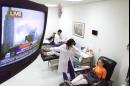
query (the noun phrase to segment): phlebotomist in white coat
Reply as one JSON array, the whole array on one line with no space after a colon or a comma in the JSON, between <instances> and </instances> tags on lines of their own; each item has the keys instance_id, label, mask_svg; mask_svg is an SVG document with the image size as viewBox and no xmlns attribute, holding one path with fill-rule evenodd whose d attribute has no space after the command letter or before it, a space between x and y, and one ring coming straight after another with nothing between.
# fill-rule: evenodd
<instances>
[{"instance_id":1,"label":"phlebotomist in white coat","mask_svg":"<svg viewBox=\"0 0 130 86\"><path fill-rule=\"evenodd\" d=\"M58 72L61 73L66 73L67 75L68 69L68 61L70 60L72 64L73 60L74 57L75 59L75 54L77 54L83 57L86 57L87 55L83 53L77 48L75 46L76 44L74 40L73 39L69 39L66 44L62 45L59 47L52 48L51 50L55 51L59 51L60 53L59 63Z\"/></svg>"}]
</instances>

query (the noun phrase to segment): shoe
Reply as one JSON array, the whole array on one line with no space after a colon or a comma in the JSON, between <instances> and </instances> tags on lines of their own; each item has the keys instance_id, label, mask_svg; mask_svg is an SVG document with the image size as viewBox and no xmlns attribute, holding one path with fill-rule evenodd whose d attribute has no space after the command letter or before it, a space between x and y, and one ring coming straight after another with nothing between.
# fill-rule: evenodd
<instances>
[{"instance_id":1,"label":"shoe","mask_svg":"<svg viewBox=\"0 0 130 86\"><path fill-rule=\"evenodd\" d=\"M74 86L71 81L66 81L67 86Z\"/></svg>"}]
</instances>

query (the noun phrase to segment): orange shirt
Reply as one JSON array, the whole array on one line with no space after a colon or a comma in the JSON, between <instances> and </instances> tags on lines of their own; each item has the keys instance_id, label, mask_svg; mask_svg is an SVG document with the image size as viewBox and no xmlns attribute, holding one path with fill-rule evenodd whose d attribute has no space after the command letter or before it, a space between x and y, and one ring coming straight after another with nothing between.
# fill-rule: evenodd
<instances>
[{"instance_id":1,"label":"orange shirt","mask_svg":"<svg viewBox=\"0 0 130 86\"><path fill-rule=\"evenodd\" d=\"M97 75L99 79L105 79L107 74L107 70L103 67L101 67L97 65L96 66L93 70L94 70L94 71Z\"/></svg>"}]
</instances>

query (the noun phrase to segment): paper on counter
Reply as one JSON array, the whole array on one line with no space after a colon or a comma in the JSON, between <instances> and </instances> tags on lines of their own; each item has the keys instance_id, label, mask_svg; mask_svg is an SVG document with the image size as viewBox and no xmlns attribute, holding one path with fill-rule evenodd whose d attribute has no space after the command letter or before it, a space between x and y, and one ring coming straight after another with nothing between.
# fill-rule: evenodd
<instances>
[{"instance_id":1,"label":"paper on counter","mask_svg":"<svg viewBox=\"0 0 130 86\"><path fill-rule=\"evenodd\" d=\"M86 58L93 57L91 55L84 53L82 53L82 58Z\"/></svg>"}]
</instances>

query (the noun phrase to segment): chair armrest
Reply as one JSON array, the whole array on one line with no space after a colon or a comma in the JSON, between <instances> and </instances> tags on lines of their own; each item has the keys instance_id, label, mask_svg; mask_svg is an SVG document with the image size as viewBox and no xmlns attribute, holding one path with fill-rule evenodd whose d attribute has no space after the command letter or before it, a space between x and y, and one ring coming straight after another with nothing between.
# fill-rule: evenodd
<instances>
[{"instance_id":1,"label":"chair armrest","mask_svg":"<svg viewBox=\"0 0 130 86\"><path fill-rule=\"evenodd\" d=\"M90 69L90 67L88 66L81 66L78 68L74 68L74 71L77 72L86 71Z\"/></svg>"},{"instance_id":2,"label":"chair armrest","mask_svg":"<svg viewBox=\"0 0 130 86\"><path fill-rule=\"evenodd\" d=\"M91 69L91 67L89 66L81 66L82 68L87 69Z\"/></svg>"}]
</instances>

